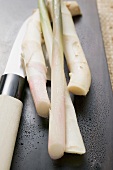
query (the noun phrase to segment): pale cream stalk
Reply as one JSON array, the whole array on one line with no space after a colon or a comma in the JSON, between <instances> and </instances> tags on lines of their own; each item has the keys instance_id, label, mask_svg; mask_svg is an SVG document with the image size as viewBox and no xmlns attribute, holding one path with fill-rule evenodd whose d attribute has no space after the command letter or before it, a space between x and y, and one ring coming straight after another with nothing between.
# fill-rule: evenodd
<instances>
[{"instance_id":1,"label":"pale cream stalk","mask_svg":"<svg viewBox=\"0 0 113 170\"><path fill-rule=\"evenodd\" d=\"M64 77L65 93L65 101L66 119L66 135L65 152L79 154L84 154L85 152L85 148L81 134L79 128L77 121L76 115L73 104L70 97L69 93L67 89L66 79ZM45 44L49 43L48 42L48 39L50 40L54 39L53 38L53 32L51 35L52 30L49 18L49 16L47 15L45 17L45 15L41 18L42 30L43 28L43 33L48 34L49 38L47 39L46 40L46 36L44 36ZM48 49L47 47L48 57L49 55L49 60L51 68L53 68L51 62L50 57L51 59L52 53L52 41L50 41L50 45ZM40 12L44 11L46 7L45 8L45 6L46 5L38 7L40 8ZM49 29L46 25L46 21L42 21L45 19L43 18L47 18L48 23L49 25ZM53 147L56 149L51 151L55 152L54 153L56 156L57 148L58 147ZM57 128L56 123L52 125L55 128ZM59 74L56 73L56 77L59 77ZM65 77L64 73L63 71L63 76ZM54 137L56 136L54 132ZM47 13L44 12L44 14L47 14ZM60 137L59 135L59 139L60 141ZM40 1L42 0L38 0ZM51 120L52 122L52 119Z\"/></svg>"},{"instance_id":2,"label":"pale cream stalk","mask_svg":"<svg viewBox=\"0 0 113 170\"><path fill-rule=\"evenodd\" d=\"M47 117L49 113L50 103L47 92L46 87L46 75L47 69L46 67L44 58L41 45L41 39L42 41L41 32L40 17L39 10L37 9L30 18L27 26L27 30L24 38L22 46L24 63L25 63L25 67L27 76L27 79L29 83L30 88L33 98L36 109L39 115L43 117Z\"/></svg>"},{"instance_id":3,"label":"pale cream stalk","mask_svg":"<svg viewBox=\"0 0 113 170\"><path fill-rule=\"evenodd\" d=\"M49 154L52 159L57 159L61 158L64 154L65 148L65 102L64 79L64 59L63 55L62 38L62 32L61 9L61 0L53 0L53 14L54 12L53 18L54 16L53 25L53 47L52 56L51 75L51 111L49 117L49 139L48 148Z\"/></svg>"},{"instance_id":4,"label":"pale cream stalk","mask_svg":"<svg viewBox=\"0 0 113 170\"><path fill-rule=\"evenodd\" d=\"M75 109L72 102L70 95L67 89L67 85L66 80L64 77L65 89L65 99L66 115L66 137L65 152L70 153L84 154L86 152L83 140L81 134L78 124L76 114ZM43 50L45 58L48 71L47 74L47 78L50 82L51 78L51 69L50 67L48 54L46 50L45 44L43 44Z\"/></svg>"},{"instance_id":5,"label":"pale cream stalk","mask_svg":"<svg viewBox=\"0 0 113 170\"><path fill-rule=\"evenodd\" d=\"M86 152L83 140L81 134L78 124L76 114L71 98L69 93L67 89L67 84L65 79L65 97L66 113L66 141L65 152L70 153L84 154Z\"/></svg>"},{"instance_id":6,"label":"pale cream stalk","mask_svg":"<svg viewBox=\"0 0 113 170\"><path fill-rule=\"evenodd\" d=\"M74 22L73 22L71 14L67 7L62 2L62 12L63 30L63 37L64 51L70 73L69 75L70 77L70 81L68 85L68 90L73 93L77 95L86 95L88 92L90 87L91 81L91 75L89 67L85 57L85 55L84 53L78 37L76 32Z\"/></svg>"}]
</instances>

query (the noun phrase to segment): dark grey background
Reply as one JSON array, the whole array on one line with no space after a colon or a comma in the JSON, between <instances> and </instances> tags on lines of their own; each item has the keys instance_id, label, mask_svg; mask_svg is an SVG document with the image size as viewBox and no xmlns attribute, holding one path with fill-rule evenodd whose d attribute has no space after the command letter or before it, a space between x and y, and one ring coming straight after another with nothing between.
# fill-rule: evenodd
<instances>
[{"instance_id":1,"label":"dark grey background","mask_svg":"<svg viewBox=\"0 0 113 170\"><path fill-rule=\"evenodd\" d=\"M73 101L76 109L78 120L80 128L86 147L87 153L83 156L67 154L61 159L56 161L51 160L48 154L47 148L48 134L48 120L38 117L36 112L29 88L27 82L24 92L24 96L23 101L24 105L22 115L19 131L15 148L14 155L11 167L11 170L55 170L59 169L64 170L112 170L113 168L113 160L112 162L113 154L113 98L106 60L103 45L97 9L96 4L96 0L78 0L83 14L83 17L74 18L78 34L88 61L91 70L92 76L92 83L91 88L89 94L85 97L72 96ZM0 0L0 75L2 75L9 55L14 41L20 27L25 19L32 13L33 9L37 7L37 0ZM50 95L50 85L48 82L48 90ZM68 74L66 66L66 73Z\"/></svg>"}]
</instances>

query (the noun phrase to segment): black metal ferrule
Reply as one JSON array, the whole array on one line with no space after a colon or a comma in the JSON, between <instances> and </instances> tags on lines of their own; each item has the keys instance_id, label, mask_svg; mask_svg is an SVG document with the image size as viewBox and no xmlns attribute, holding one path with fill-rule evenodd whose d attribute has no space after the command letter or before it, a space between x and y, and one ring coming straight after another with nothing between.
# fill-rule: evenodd
<instances>
[{"instance_id":1,"label":"black metal ferrule","mask_svg":"<svg viewBox=\"0 0 113 170\"><path fill-rule=\"evenodd\" d=\"M23 88L24 88L25 80L24 78L18 75L14 74L4 74L6 75L2 75L0 82L0 94L5 95L11 96L20 100L22 100Z\"/></svg>"}]
</instances>

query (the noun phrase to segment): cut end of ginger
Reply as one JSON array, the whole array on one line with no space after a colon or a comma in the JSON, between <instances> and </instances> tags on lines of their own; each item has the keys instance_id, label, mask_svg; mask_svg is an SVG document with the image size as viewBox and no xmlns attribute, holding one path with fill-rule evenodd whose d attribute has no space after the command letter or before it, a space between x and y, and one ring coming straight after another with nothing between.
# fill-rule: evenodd
<instances>
[{"instance_id":1,"label":"cut end of ginger","mask_svg":"<svg viewBox=\"0 0 113 170\"><path fill-rule=\"evenodd\" d=\"M81 155L86 153L85 146L84 148L80 147L82 148L74 146L69 146L71 147L66 147L65 153L66 151L66 153L79 154Z\"/></svg>"},{"instance_id":2,"label":"cut end of ginger","mask_svg":"<svg viewBox=\"0 0 113 170\"><path fill-rule=\"evenodd\" d=\"M55 160L56 159L57 159L61 158L64 154L64 146L63 146L60 144L55 144L50 146L49 145L48 150L49 154L51 158Z\"/></svg>"},{"instance_id":3,"label":"cut end of ginger","mask_svg":"<svg viewBox=\"0 0 113 170\"><path fill-rule=\"evenodd\" d=\"M74 67L72 67L72 71L73 72L69 73L70 79L68 86L68 90L74 94L77 95L81 95L86 96L89 91L91 83L91 74L88 66L87 63L74 63Z\"/></svg>"},{"instance_id":4,"label":"cut end of ginger","mask_svg":"<svg viewBox=\"0 0 113 170\"><path fill-rule=\"evenodd\" d=\"M77 95L81 95L86 96L86 95L88 92L88 90L85 90L82 86L80 87L81 86L74 83L69 83L68 88L67 86L68 90L69 91L74 94Z\"/></svg>"},{"instance_id":5,"label":"cut end of ginger","mask_svg":"<svg viewBox=\"0 0 113 170\"><path fill-rule=\"evenodd\" d=\"M50 108L50 103L46 102L42 101L44 102L39 102L36 108L37 111L39 116L46 118L48 117L48 112Z\"/></svg>"}]
</instances>

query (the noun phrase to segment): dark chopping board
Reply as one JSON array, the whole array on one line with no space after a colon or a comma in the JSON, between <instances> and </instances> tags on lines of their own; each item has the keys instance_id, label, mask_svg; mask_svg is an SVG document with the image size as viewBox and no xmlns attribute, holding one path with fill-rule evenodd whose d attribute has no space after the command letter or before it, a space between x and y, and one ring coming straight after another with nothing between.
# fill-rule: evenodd
<instances>
[{"instance_id":1,"label":"dark chopping board","mask_svg":"<svg viewBox=\"0 0 113 170\"><path fill-rule=\"evenodd\" d=\"M74 20L78 34L91 70L92 76L92 83L91 88L89 94L85 97L72 96L74 104L77 114L78 121L80 128L86 147L87 153L83 156L67 154L62 158L58 160L54 161L50 159L47 148L48 138L48 119L45 119L38 117L36 112L29 88L28 84L26 82L23 101L24 105L17 139L13 158L11 168L11 170L108 170L113 170L113 103L113 95L111 87L107 64L105 55L100 26L97 8L96 4L96 0L78 0L83 14L83 16L81 17L74 18ZM2 74L6 64L6 62L19 29L26 18L32 13L33 9L37 7L37 0L0 0L0 67L0 75ZM48 91L50 94L50 86L48 82Z\"/></svg>"}]
</instances>

